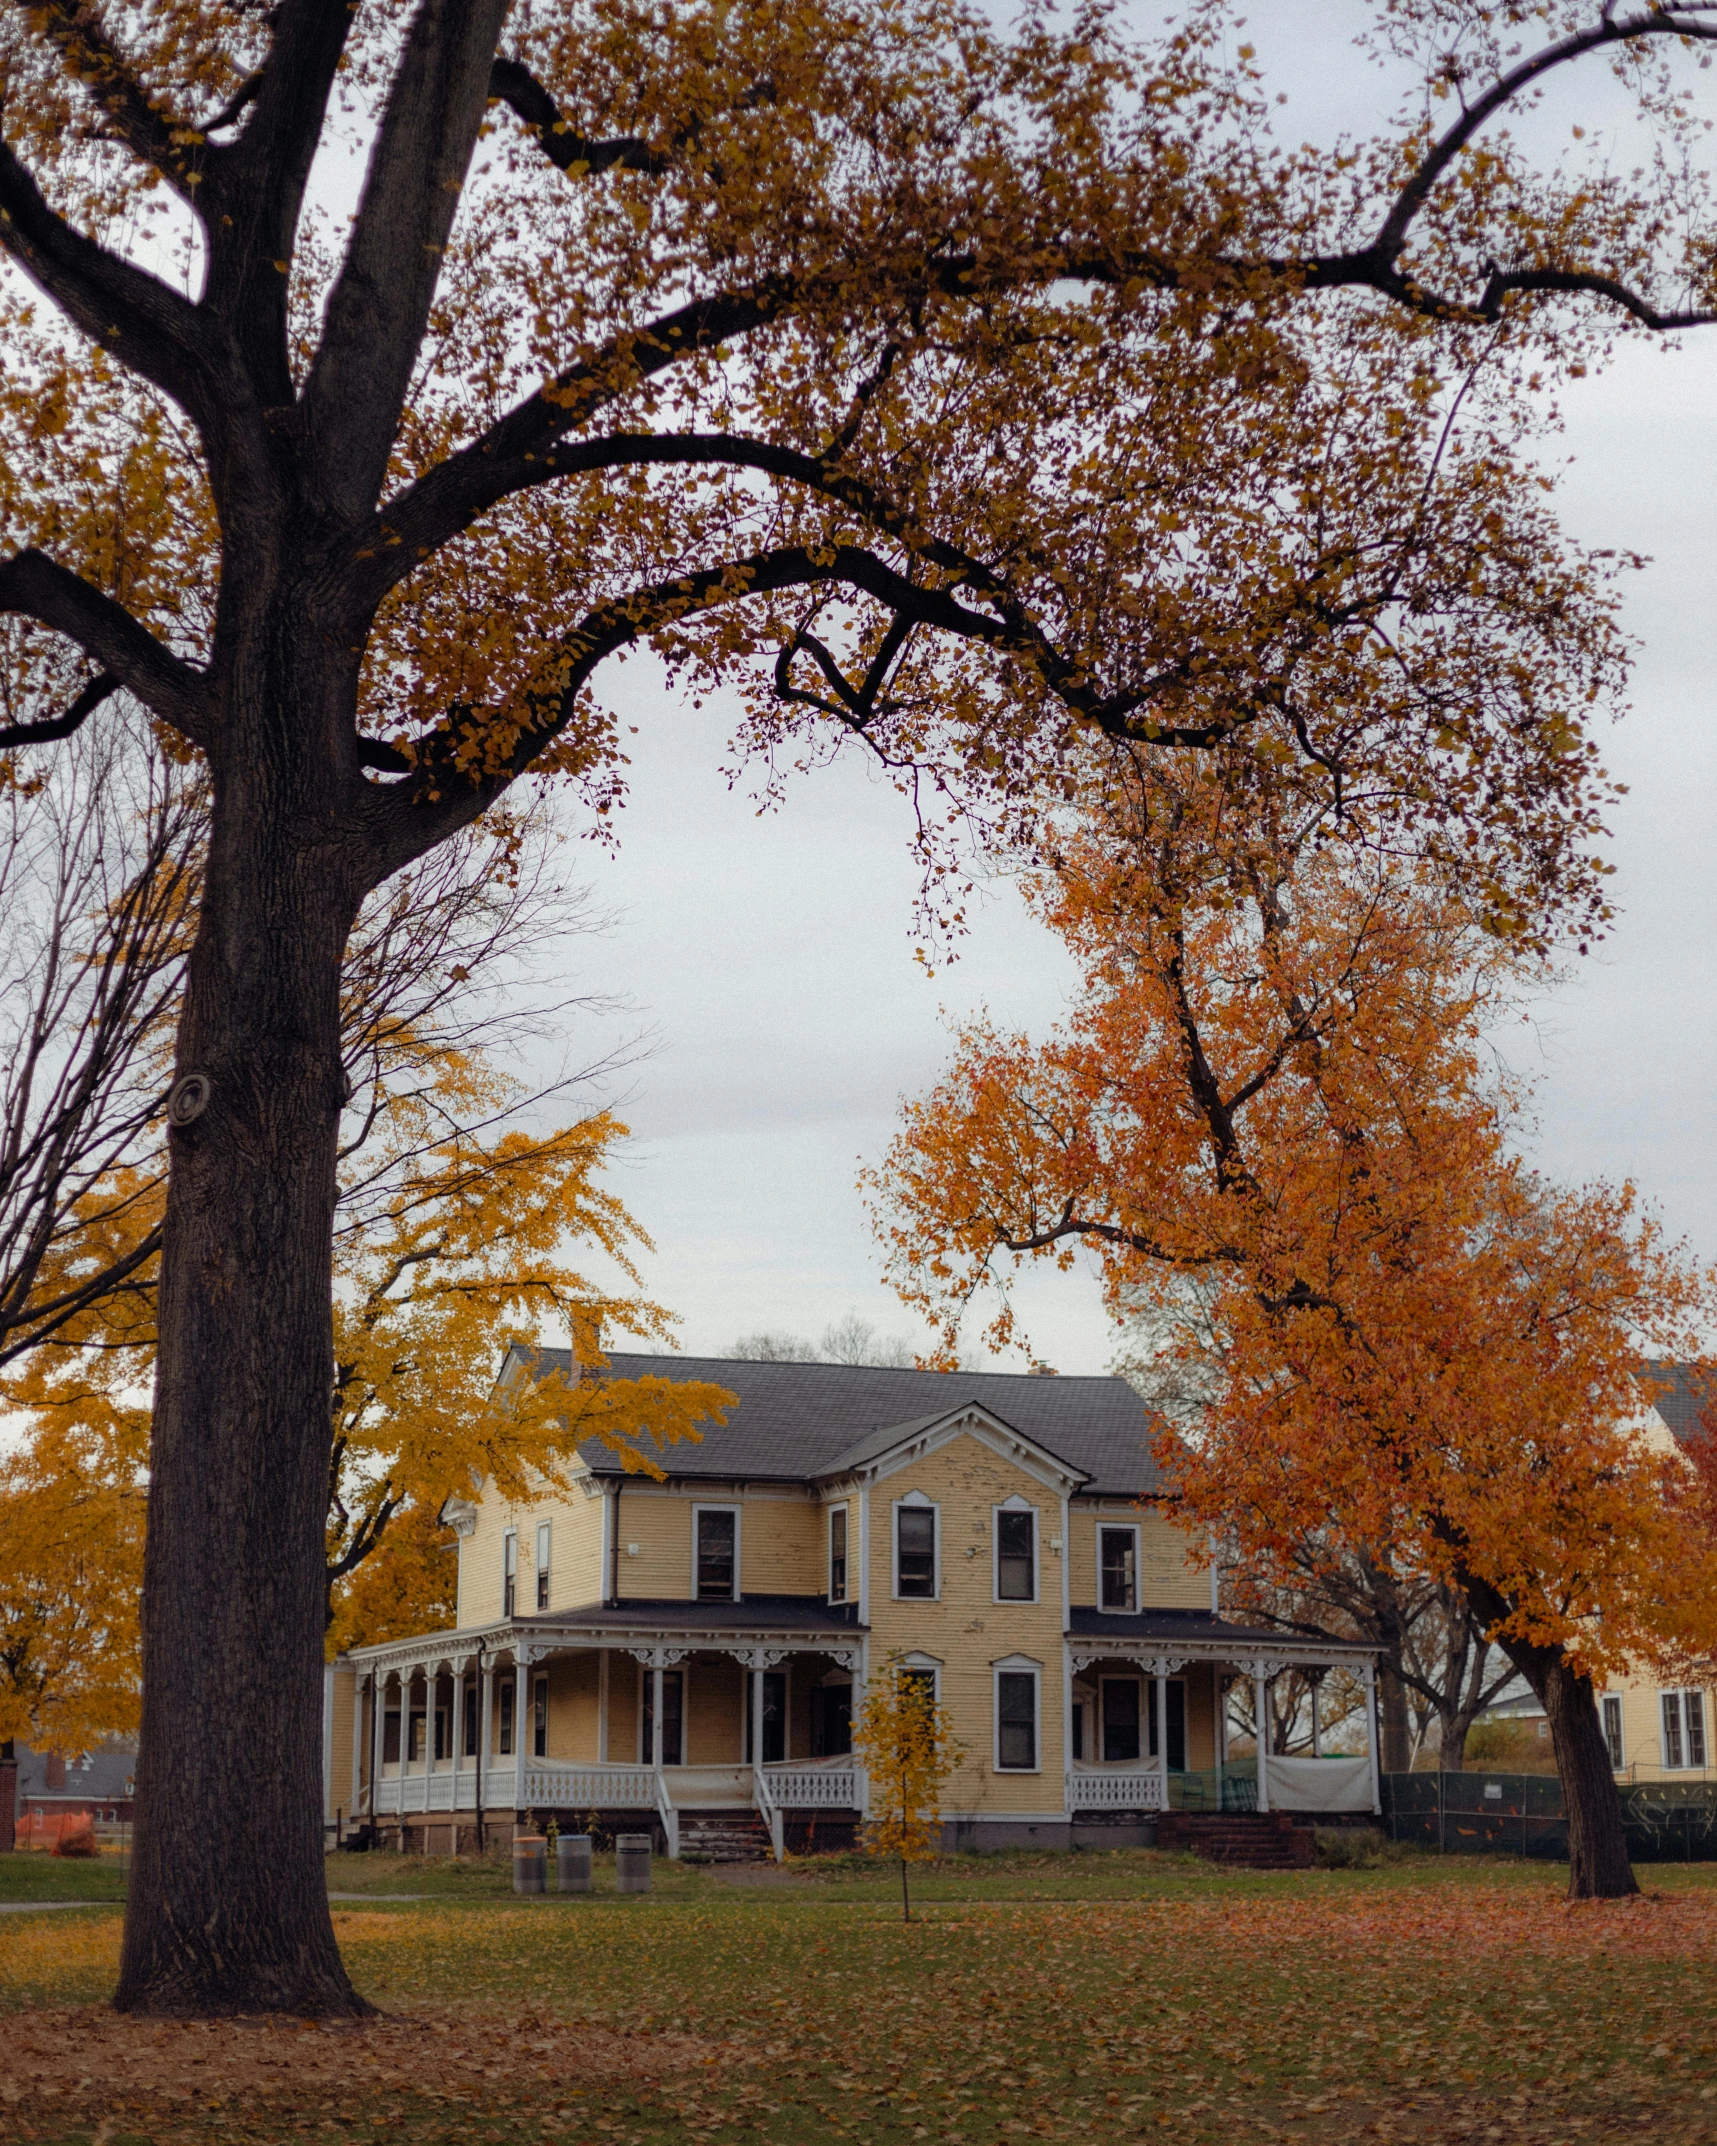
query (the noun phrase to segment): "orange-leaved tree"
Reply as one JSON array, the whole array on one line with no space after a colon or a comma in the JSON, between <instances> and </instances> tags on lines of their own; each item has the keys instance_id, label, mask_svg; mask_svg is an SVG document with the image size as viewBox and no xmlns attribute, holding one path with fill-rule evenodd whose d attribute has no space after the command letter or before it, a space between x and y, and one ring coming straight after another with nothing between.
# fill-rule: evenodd
<instances>
[{"instance_id":1,"label":"orange-leaved tree","mask_svg":"<svg viewBox=\"0 0 1717 2146\"><path fill-rule=\"evenodd\" d=\"M135 1731L140 1703L137 1601L141 1581L146 1493L143 1464L147 1438L147 1412L93 1389L60 1411L29 1425L20 1441L0 1458L0 1747L22 1739L35 1748L68 1754Z\"/></svg>"},{"instance_id":2,"label":"orange-leaved tree","mask_svg":"<svg viewBox=\"0 0 1717 2146\"><path fill-rule=\"evenodd\" d=\"M941 1844L940 1793L962 1761L965 1748L953 1734L951 1714L938 1703L934 1673L910 1666L898 1651L891 1653L869 1681L853 1732L853 1751L866 1770L868 1811L862 1843L870 1855L899 1858L904 1920L910 1921L909 1865L934 1858Z\"/></svg>"},{"instance_id":3,"label":"orange-leaved tree","mask_svg":"<svg viewBox=\"0 0 1717 2146\"><path fill-rule=\"evenodd\" d=\"M1100 8L1004 34L951 0L647 5L631 0L282 0L272 9L183 0L142 8L48 0L4 18L0 247L41 295L0 288L0 586L11 688L0 753L49 747L124 691L208 763L213 816L175 1053L145 1596L141 1800L118 2000L127 2009L360 2013L326 1910L316 1795L343 948L368 893L471 823L531 769L580 785L599 820L621 795L619 727L590 692L607 659L650 642L697 687L729 679L751 693L750 744L795 756L813 729L858 739L922 797L1027 821L1081 728L1273 765L1313 808L1382 797L1527 932L1550 900L1589 915L1595 768L1582 726L1615 670L1592 570L1559 549L1506 425L1430 487L1455 377L1488 349L1518 412L1538 411L1539 368L1590 359L1568 293L1652 325L1706 317L1712 268L1697 207L1595 175L1523 170L1492 123L1587 54L1623 68L1671 137L1695 122L1655 70L1714 31L1700 6L1558 8L1541 48L1517 53L1484 7L1452 28L1441 0L1383 11L1415 93L1388 138L1334 160L1273 141L1268 90L1214 4L1137 47ZM73 649L91 670L69 703L54 691Z\"/></svg>"},{"instance_id":4,"label":"orange-leaved tree","mask_svg":"<svg viewBox=\"0 0 1717 2146\"><path fill-rule=\"evenodd\" d=\"M1545 1702L1567 1799L1574 1895L1618 1893L1634 1887L1591 1680L1642 1660L1679 1660L1717 1645L1717 1549L1700 1525L1690 1469L1640 1434L1637 1374L1642 1342L1685 1355L1710 1314L1709 1283L1638 1208L1631 1188L1547 1186L1510 1151L1521 1102L1487 1058L1484 1036L1529 979L1437 875L1323 851L1190 768L1179 784L1120 755L1089 790L1090 813L1038 890L1049 920L1083 958L1086 982L1067 1026L1042 1045L980 1025L961 1037L954 1071L910 1109L880 1181L897 1285L952 1338L972 1296L1021 1260L1095 1254L1117 1314L1150 1300L1170 1328L1166 1346L1203 1373L1203 1406L1163 1452L1190 1520L1222 1530L1248 1568L1285 1585L1351 1556L1449 1584ZM1199 1319L1175 1322L1189 1276L1198 1278ZM1005 1289L991 1339L1016 1338Z\"/></svg>"}]
</instances>

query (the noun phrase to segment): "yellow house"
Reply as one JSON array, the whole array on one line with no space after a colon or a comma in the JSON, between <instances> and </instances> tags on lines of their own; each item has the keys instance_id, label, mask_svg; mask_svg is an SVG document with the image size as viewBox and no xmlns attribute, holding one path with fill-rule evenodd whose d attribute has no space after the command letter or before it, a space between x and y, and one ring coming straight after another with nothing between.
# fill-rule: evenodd
<instances>
[{"instance_id":1,"label":"yellow house","mask_svg":"<svg viewBox=\"0 0 1717 2146\"><path fill-rule=\"evenodd\" d=\"M1671 1685L1648 1676L1613 1680L1598 1698L1612 1768L1626 1784L1707 1780L1717 1768L1712 1739L1717 1730L1712 1687L1703 1684ZM1645 1397L1638 1424L1646 1439L1661 1450L1676 1448L1696 1427L1705 1398L1688 1366L1654 1359L1640 1375Z\"/></svg>"},{"instance_id":2,"label":"yellow house","mask_svg":"<svg viewBox=\"0 0 1717 2146\"><path fill-rule=\"evenodd\" d=\"M947 1840L968 1847L1149 1839L1164 1808L1376 1809L1376 1764L1370 1755L1228 1763L1225 1694L1235 1678L1342 1664L1370 1683L1369 1649L1239 1628L1219 1620L1206 1548L1183 1530L1150 1455L1146 1410L1124 1380L614 1354L612 1374L710 1380L738 1396L726 1422L660 1454L662 1480L627 1474L600 1441L579 1448L571 1492L515 1506L490 1495L444 1509L460 1538L457 1629L353 1652L330 1675L326 1747L331 1817L430 1850L463 1845L474 1828L534 1820L652 1827L673 1854L745 1836L770 1843L846 1840L867 1809L850 1730L868 1675L893 1656L931 1677L965 1752L940 1811ZM509 1355L502 1378L577 1372L564 1351Z\"/></svg>"}]
</instances>

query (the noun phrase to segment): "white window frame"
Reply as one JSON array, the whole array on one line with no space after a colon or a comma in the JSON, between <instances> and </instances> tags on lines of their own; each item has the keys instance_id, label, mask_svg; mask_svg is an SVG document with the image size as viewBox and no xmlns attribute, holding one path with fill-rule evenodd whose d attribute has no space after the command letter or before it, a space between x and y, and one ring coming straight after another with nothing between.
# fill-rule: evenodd
<instances>
[{"instance_id":1,"label":"white window frame","mask_svg":"<svg viewBox=\"0 0 1717 2146\"><path fill-rule=\"evenodd\" d=\"M941 1660L922 1652L913 1652L901 1657L898 1665L901 1670L920 1675L928 1675L932 1681L933 1702L940 1708L942 1701L942 1677L944 1665Z\"/></svg>"},{"instance_id":2,"label":"white window frame","mask_svg":"<svg viewBox=\"0 0 1717 2146\"><path fill-rule=\"evenodd\" d=\"M728 1599L739 1601L743 1595L743 1510L740 1504L730 1501L697 1501L692 1505L690 1596L693 1601ZM734 1527L733 1585L731 1595L726 1598L702 1595L699 1577L699 1534L700 1516L706 1513L723 1513L732 1515Z\"/></svg>"},{"instance_id":3,"label":"white window frame","mask_svg":"<svg viewBox=\"0 0 1717 2146\"><path fill-rule=\"evenodd\" d=\"M992 1508L992 1600L996 1605L1013 1604L1023 1606L1037 1604L1041 1598L1041 1526L1038 1508L1016 1493ZM1000 1549L1000 1520L1003 1513L1016 1514L1021 1512L1029 1513L1031 1521L1031 1592L1026 1596L1002 1596L999 1591L1001 1554Z\"/></svg>"},{"instance_id":4,"label":"white window frame","mask_svg":"<svg viewBox=\"0 0 1717 2146\"><path fill-rule=\"evenodd\" d=\"M536 1554L534 1596L537 1613L547 1612L550 1606L552 1563L552 1521L542 1520L537 1523L535 1541Z\"/></svg>"},{"instance_id":5,"label":"white window frame","mask_svg":"<svg viewBox=\"0 0 1717 2146\"><path fill-rule=\"evenodd\" d=\"M1096 1606L1100 1613L1115 1615L1138 1615L1142 1609L1142 1530L1137 1522L1111 1521L1099 1517L1096 1521L1094 1538ZM1103 1603L1103 1535L1108 1532L1127 1532L1133 1536L1133 1572L1134 1604L1131 1609L1114 1609Z\"/></svg>"},{"instance_id":6,"label":"white window frame","mask_svg":"<svg viewBox=\"0 0 1717 2146\"><path fill-rule=\"evenodd\" d=\"M1703 1687L1682 1687L1662 1690L1659 1694L1659 1728L1662 1765L1665 1772L1706 1772L1710 1765L1710 1720ZM1696 1760L1693 1753L1694 1737L1689 1723L1688 1699L1694 1700L1698 1706L1700 1755ZM1674 1758L1670 1754L1670 1724L1672 1709L1678 1753Z\"/></svg>"},{"instance_id":7,"label":"white window frame","mask_svg":"<svg viewBox=\"0 0 1717 2146\"><path fill-rule=\"evenodd\" d=\"M1043 1770L1043 1746L1042 1663L1028 1657L1016 1655L992 1662L992 1769L995 1773L1016 1776L1039 1775ZM1030 1676L1033 1688L1034 1726L1034 1763L1030 1768L1003 1765L1000 1750L1001 1721L1000 1706L1000 1680L1004 1674L1012 1676Z\"/></svg>"},{"instance_id":8,"label":"white window frame","mask_svg":"<svg viewBox=\"0 0 1717 2146\"><path fill-rule=\"evenodd\" d=\"M1626 1751L1625 1708L1622 1694L1604 1693L1600 1700L1600 1723L1612 1771L1623 1772L1626 1766ZM1612 1710L1615 1727L1615 1736L1613 1742L1610 1733Z\"/></svg>"},{"instance_id":9,"label":"white window frame","mask_svg":"<svg viewBox=\"0 0 1717 2146\"><path fill-rule=\"evenodd\" d=\"M941 1507L924 1493L914 1490L893 1501L890 1515L892 1599L915 1602L940 1600L943 1559L941 1540ZM929 1595L903 1596L900 1589L899 1552L899 1513L903 1509L930 1510L933 1520L932 1545L933 1569L933 1587Z\"/></svg>"},{"instance_id":10,"label":"white window frame","mask_svg":"<svg viewBox=\"0 0 1717 2146\"><path fill-rule=\"evenodd\" d=\"M504 1530L502 1548L501 1607L503 1619L510 1619L518 1614L518 1529L514 1527Z\"/></svg>"}]
</instances>

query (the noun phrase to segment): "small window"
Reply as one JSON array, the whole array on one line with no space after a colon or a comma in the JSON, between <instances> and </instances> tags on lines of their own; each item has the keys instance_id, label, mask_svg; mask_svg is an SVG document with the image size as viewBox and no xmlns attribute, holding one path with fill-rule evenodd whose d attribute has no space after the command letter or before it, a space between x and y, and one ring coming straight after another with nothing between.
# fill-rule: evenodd
<instances>
[{"instance_id":1,"label":"small window","mask_svg":"<svg viewBox=\"0 0 1717 2146\"><path fill-rule=\"evenodd\" d=\"M473 1758L477 1755L479 1726L478 1719L479 1699L477 1683L469 1682L465 1688L463 1715L463 1756Z\"/></svg>"},{"instance_id":2,"label":"small window","mask_svg":"<svg viewBox=\"0 0 1717 2146\"><path fill-rule=\"evenodd\" d=\"M1037 1763L1037 1676L1031 1672L1002 1671L997 1674L997 1770L1035 1771Z\"/></svg>"},{"instance_id":3,"label":"small window","mask_svg":"<svg viewBox=\"0 0 1717 2146\"><path fill-rule=\"evenodd\" d=\"M847 1600L848 1538L849 1509L845 1503L830 1507L829 1526L829 1600L841 1604Z\"/></svg>"},{"instance_id":4,"label":"small window","mask_svg":"<svg viewBox=\"0 0 1717 2146\"><path fill-rule=\"evenodd\" d=\"M996 1512L996 1595L998 1600L1030 1602L1036 1600L1036 1514L1034 1510L1001 1509Z\"/></svg>"},{"instance_id":5,"label":"small window","mask_svg":"<svg viewBox=\"0 0 1717 2146\"><path fill-rule=\"evenodd\" d=\"M513 1756L514 1740L514 1682L510 1679L502 1685L499 1694L499 1727L498 1742L500 1755Z\"/></svg>"},{"instance_id":6,"label":"small window","mask_svg":"<svg viewBox=\"0 0 1717 2146\"><path fill-rule=\"evenodd\" d=\"M902 1504L896 1508L897 1546L897 1593L900 1597L934 1598L936 1594L936 1510L930 1505Z\"/></svg>"},{"instance_id":7,"label":"small window","mask_svg":"<svg viewBox=\"0 0 1717 2146\"><path fill-rule=\"evenodd\" d=\"M539 1612L547 1611L550 1605L551 1541L551 1523L545 1521L538 1524L536 1534L536 1607Z\"/></svg>"},{"instance_id":8,"label":"small window","mask_svg":"<svg viewBox=\"0 0 1717 2146\"><path fill-rule=\"evenodd\" d=\"M1703 1693L1697 1689L1683 1692L1683 1706L1688 1766L1703 1769L1706 1763L1706 1738Z\"/></svg>"},{"instance_id":9,"label":"small window","mask_svg":"<svg viewBox=\"0 0 1717 2146\"><path fill-rule=\"evenodd\" d=\"M505 1533L503 1549L503 1595L502 1614L504 1618L510 1619L515 1615L517 1578L517 1551L518 1547L516 1531L510 1530Z\"/></svg>"},{"instance_id":10,"label":"small window","mask_svg":"<svg viewBox=\"0 0 1717 2146\"><path fill-rule=\"evenodd\" d=\"M536 1758L547 1758L548 1708L548 1684L546 1676L539 1676L533 1680L532 1753Z\"/></svg>"},{"instance_id":11,"label":"small window","mask_svg":"<svg viewBox=\"0 0 1717 2146\"><path fill-rule=\"evenodd\" d=\"M1101 1689L1102 1723L1102 1760L1107 1763L1137 1762L1140 1757L1140 1683L1131 1678L1104 1679Z\"/></svg>"},{"instance_id":12,"label":"small window","mask_svg":"<svg viewBox=\"0 0 1717 2146\"><path fill-rule=\"evenodd\" d=\"M1099 1528L1100 1606L1105 1611L1135 1613L1138 1606L1137 1570L1137 1530L1130 1526Z\"/></svg>"},{"instance_id":13,"label":"small window","mask_svg":"<svg viewBox=\"0 0 1717 2146\"><path fill-rule=\"evenodd\" d=\"M1663 1734L1663 1762L1666 1768L1679 1769L1685 1764L1682 1735L1681 1693L1677 1692L1666 1692L1661 1695Z\"/></svg>"},{"instance_id":14,"label":"small window","mask_svg":"<svg viewBox=\"0 0 1717 2146\"><path fill-rule=\"evenodd\" d=\"M724 1508L699 1508L696 1513L696 1595L699 1600L736 1599L737 1512Z\"/></svg>"}]
</instances>

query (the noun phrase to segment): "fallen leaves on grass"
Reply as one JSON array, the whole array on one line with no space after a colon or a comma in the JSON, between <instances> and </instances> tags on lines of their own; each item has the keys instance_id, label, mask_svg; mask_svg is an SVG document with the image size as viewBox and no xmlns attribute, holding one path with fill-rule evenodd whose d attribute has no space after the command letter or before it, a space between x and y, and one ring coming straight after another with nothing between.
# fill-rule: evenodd
<instances>
[{"instance_id":1,"label":"fallen leaves on grass","mask_svg":"<svg viewBox=\"0 0 1717 2146\"><path fill-rule=\"evenodd\" d=\"M321 2026L285 2017L205 2023L124 2018L101 2006L16 2012L7 2018L0 2074L0 2124L25 2125L97 2114L112 2129L151 2138L176 2134L187 2118L238 2108L302 2124L408 2103L468 2104L489 2114L550 2106L569 2093L624 2088L719 2062L720 2046L682 2034L631 2032L566 2018L423 2010L358 2024Z\"/></svg>"}]
</instances>

